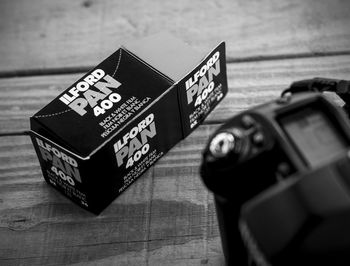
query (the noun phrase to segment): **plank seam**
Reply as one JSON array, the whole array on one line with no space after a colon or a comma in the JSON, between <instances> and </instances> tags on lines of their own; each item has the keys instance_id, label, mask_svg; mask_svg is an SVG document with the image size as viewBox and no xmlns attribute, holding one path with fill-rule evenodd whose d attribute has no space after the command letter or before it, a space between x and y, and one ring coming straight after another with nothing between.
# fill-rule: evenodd
<instances>
[{"instance_id":1,"label":"plank seam","mask_svg":"<svg viewBox=\"0 0 350 266\"><path fill-rule=\"evenodd\" d=\"M277 55L255 56L241 58L229 57L226 59L227 63L246 63L253 62L281 60L294 59L312 58L321 57L326 57L339 56L346 55L344 56L350 55L350 51L345 50L343 51L324 52L302 53L289 54Z\"/></svg>"},{"instance_id":2,"label":"plank seam","mask_svg":"<svg viewBox=\"0 0 350 266\"><path fill-rule=\"evenodd\" d=\"M233 57L227 57L226 61L228 64L243 63L278 60L295 59L309 58L322 57L326 57L346 55L350 55L350 51L344 50L345 51L322 52L305 53L289 54L275 55L255 56L239 58ZM77 67L53 68L45 68L31 69L27 70L23 69L4 71L0 71L0 78L26 77L33 76L56 75L63 75L72 74L85 73L92 69L95 66L75 66Z\"/></svg>"}]
</instances>

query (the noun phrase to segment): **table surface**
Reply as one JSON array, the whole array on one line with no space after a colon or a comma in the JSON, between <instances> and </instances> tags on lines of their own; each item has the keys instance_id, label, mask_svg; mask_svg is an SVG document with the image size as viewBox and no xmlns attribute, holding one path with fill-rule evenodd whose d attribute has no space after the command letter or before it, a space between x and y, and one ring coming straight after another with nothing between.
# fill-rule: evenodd
<instances>
[{"instance_id":1,"label":"table surface","mask_svg":"<svg viewBox=\"0 0 350 266\"><path fill-rule=\"evenodd\" d=\"M224 261L213 198L201 182L198 172L201 151L211 132L226 119L240 111L275 98L293 81L317 76L350 79L350 3L346 0L303 0L221 1L205 0L153 1L139 0L131 1L91 0L71 1L17 0L2 0L0 4L0 223L0 265L223 265ZM221 40L225 40L227 47L227 65L229 92L224 100L192 134L173 148L98 216L91 214L74 204L45 183L32 145L28 136L5 136L12 132L21 132L29 128L29 117L55 97L84 73L116 50L123 42L146 36L160 31L168 31L200 51L208 51Z\"/></svg>"}]
</instances>

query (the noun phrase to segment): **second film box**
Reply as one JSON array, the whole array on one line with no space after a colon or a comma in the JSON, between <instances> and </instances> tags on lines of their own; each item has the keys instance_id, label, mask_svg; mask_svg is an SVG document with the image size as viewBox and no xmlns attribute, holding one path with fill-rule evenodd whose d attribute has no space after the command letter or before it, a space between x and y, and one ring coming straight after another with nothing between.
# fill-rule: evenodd
<instances>
[{"instance_id":1,"label":"second film box","mask_svg":"<svg viewBox=\"0 0 350 266\"><path fill-rule=\"evenodd\" d=\"M166 33L162 33L131 43L127 43L73 84L47 105L30 118L31 138L40 162L44 178L47 182L80 206L94 213L98 214L132 183L172 147L196 128L227 93L227 85L225 51L225 43L221 43L208 54L203 56L181 41Z\"/></svg>"}]
</instances>

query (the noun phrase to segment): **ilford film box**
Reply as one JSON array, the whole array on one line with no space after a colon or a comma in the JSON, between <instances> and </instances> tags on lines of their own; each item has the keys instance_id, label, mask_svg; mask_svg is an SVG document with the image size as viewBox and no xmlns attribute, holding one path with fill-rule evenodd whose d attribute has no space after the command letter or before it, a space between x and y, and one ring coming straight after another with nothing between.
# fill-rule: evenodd
<instances>
[{"instance_id":1,"label":"ilford film box","mask_svg":"<svg viewBox=\"0 0 350 266\"><path fill-rule=\"evenodd\" d=\"M201 55L182 42L168 34L162 33L123 46L73 84L47 105L30 118L31 136L46 181L73 201L92 212L98 214L121 193L172 147L196 128L227 93L227 83L224 41L206 56Z\"/></svg>"}]
</instances>

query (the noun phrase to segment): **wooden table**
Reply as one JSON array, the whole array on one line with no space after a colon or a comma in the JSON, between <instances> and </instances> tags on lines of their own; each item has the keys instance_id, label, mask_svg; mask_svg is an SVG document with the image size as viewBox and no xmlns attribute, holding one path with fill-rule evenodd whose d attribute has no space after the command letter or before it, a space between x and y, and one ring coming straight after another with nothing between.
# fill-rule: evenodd
<instances>
[{"instance_id":1,"label":"wooden table","mask_svg":"<svg viewBox=\"0 0 350 266\"><path fill-rule=\"evenodd\" d=\"M213 199L200 180L198 172L201 151L209 136L218 125L237 112L274 98L293 81L317 76L350 79L350 4L348 0L309 0L217 1L213 0L171 1L104 1L84 0L78 1L2 0L0 6L0 154L0 265L60 265L64 264L95 265L223 265L224 263ZM29 136L4 136L11 132L20 132L29 128L28 118L84 73L118 48L124 42L164 30L168 31L187 42L200 51L207 51L221 40L227 41L228 80L229 92L224 100L198 129L177 145L153 167L97 217L78 207L45 183Z\"/></svg>"}]
</instances>

